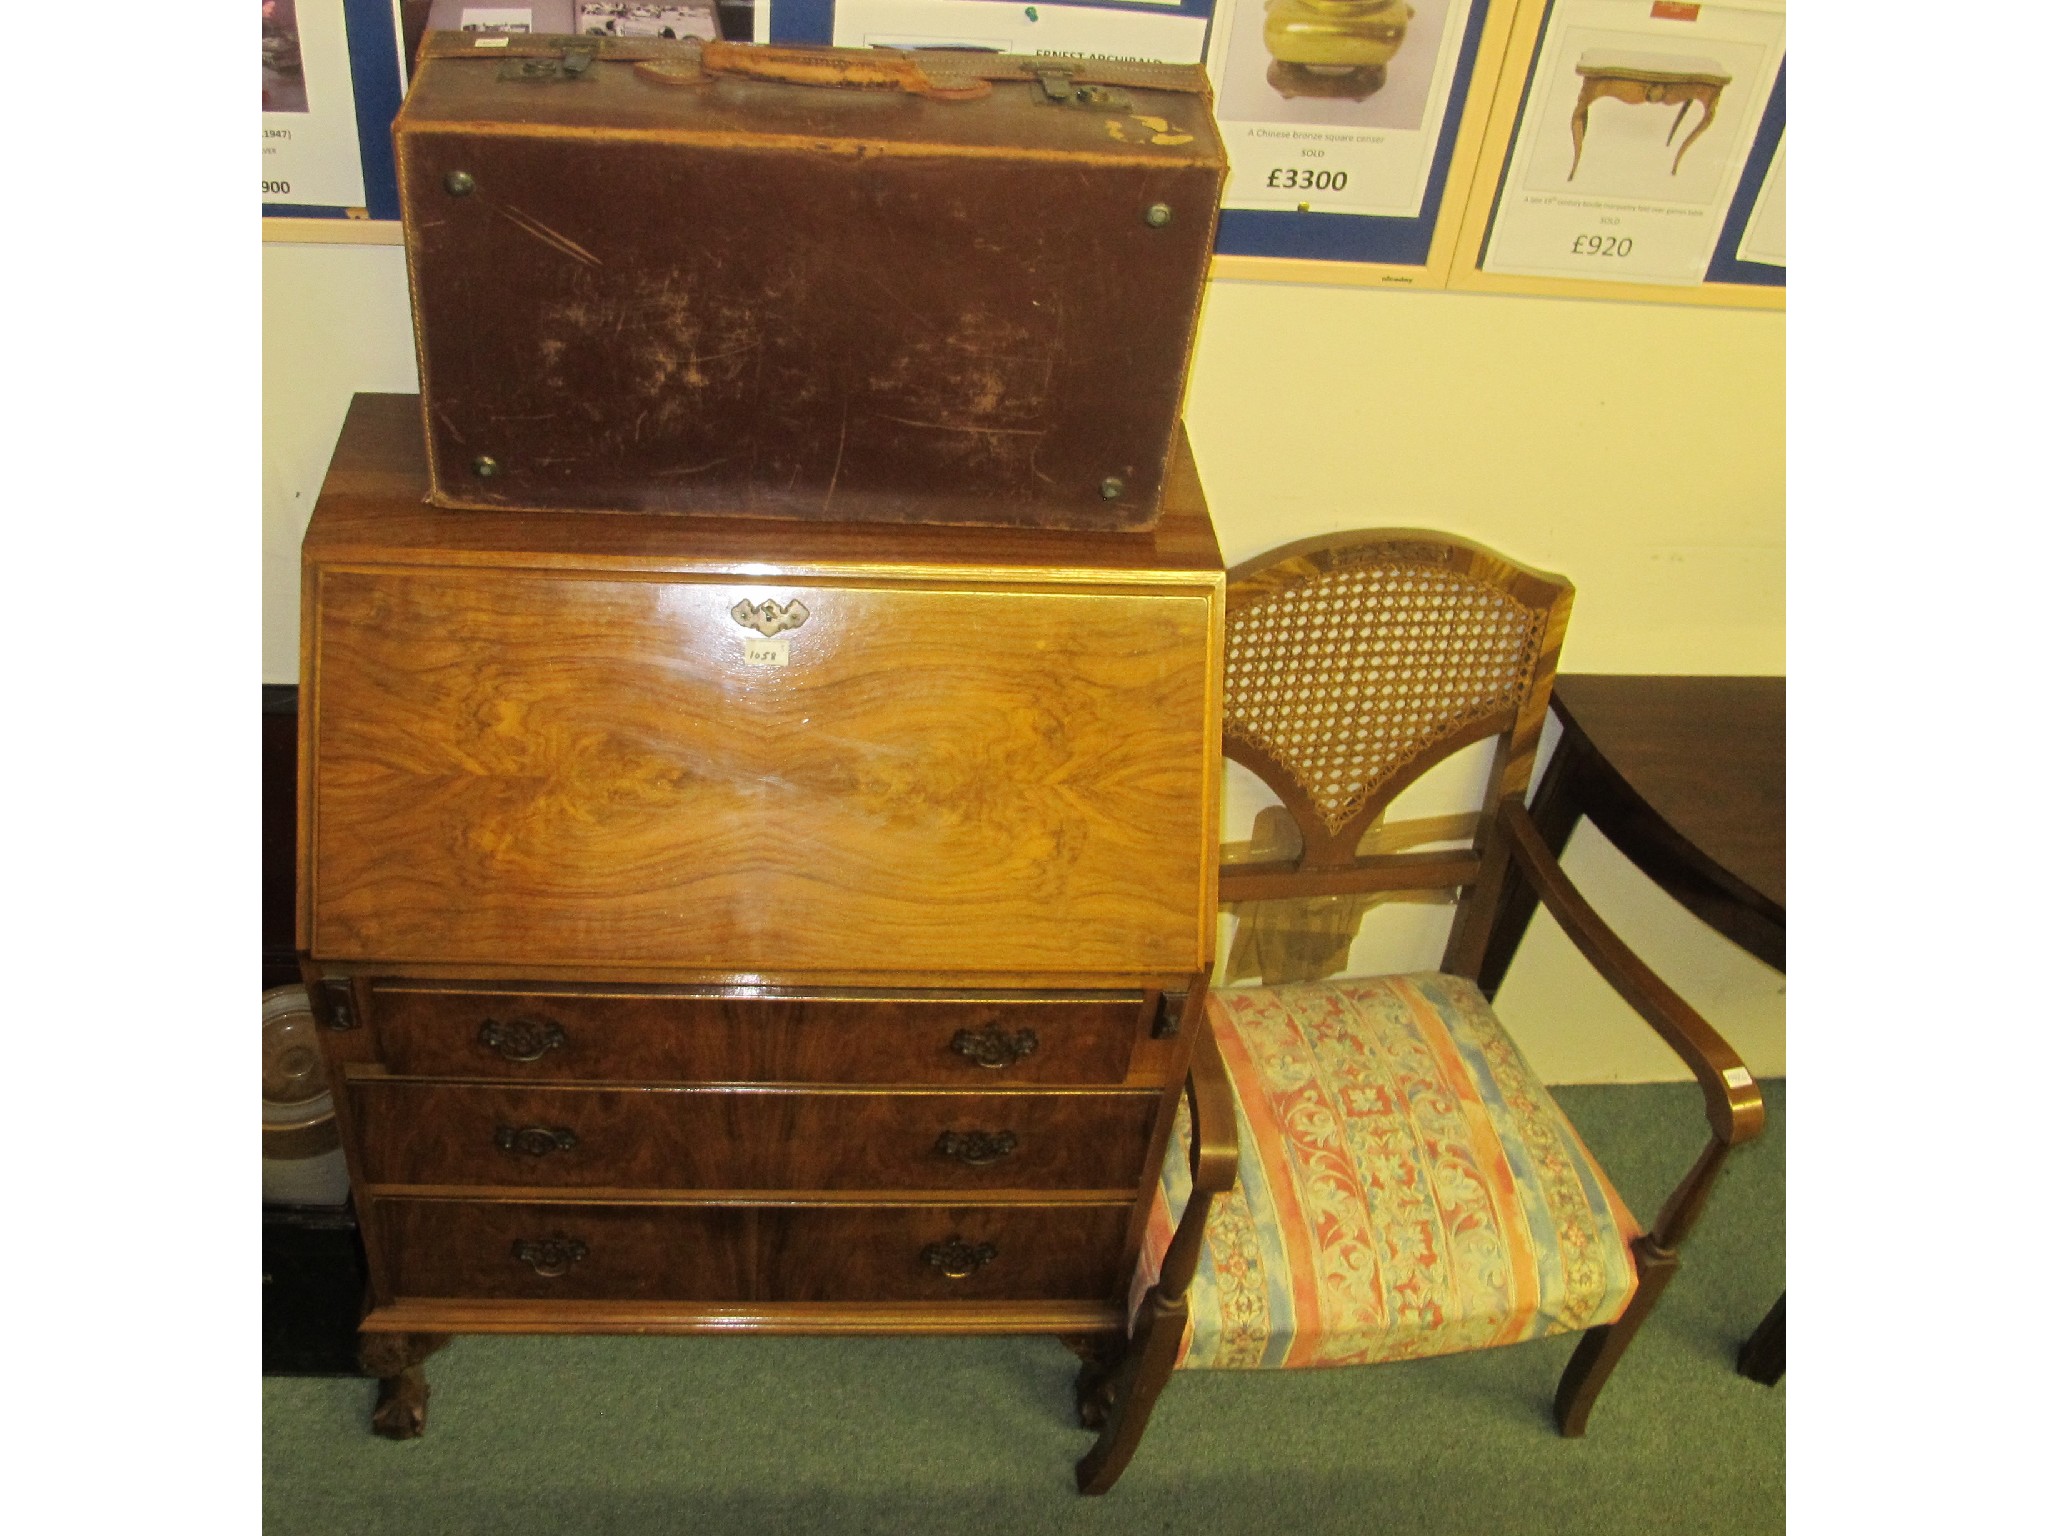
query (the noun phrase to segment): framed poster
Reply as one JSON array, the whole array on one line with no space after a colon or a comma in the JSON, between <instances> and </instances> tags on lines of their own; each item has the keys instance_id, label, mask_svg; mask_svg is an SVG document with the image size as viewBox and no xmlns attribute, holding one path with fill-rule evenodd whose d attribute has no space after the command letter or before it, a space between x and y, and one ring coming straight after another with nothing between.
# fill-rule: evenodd
<instances>
[{"instance_id":1,"label":"framed poster","mask_svg":"<svg viewBox=\"0 0 2048 1536\"><path fill-rule=\"evenodd\" d=\"M755 37L763 42L844 46L970 47L1017 53L1064 53L1176 63L1200 62L1213 0L1110 0L1079 4L1014 4L1005 0L755 0Z\"/></svg>"},{"instance_id":2,"label":"framed poster","mask_svg":"<svg viewBox=\"0 0 2048 1536\"><path fill-rule=\"evenodd\" d=\"M1459 243L1451 286L1462 289L1783 307L1784 268L1738 260L1734 248L1751 219L1784 127L1784 13L1782 0L1530 0L1518 18Z\"/></svg>"},{"instance_id":3,"label":"framed poster","mask_svg":"<svg viewBox=\"0 0 2048 1536\"><path fill-rule=\"evenodd\" d=\"M526 33L711 40L719 36L718 20L711 0L485 0L431 0L422 30L457 30L515 35Z\"/></svg>"},{"instance_id":4,"label":"framed poster","mask_svg":"<svg viewBox=\"0 0 2048 1536\"><path fill-rule=\"evenodd\" d=\"M1025 54L1043 53L1135 59L1178 64L1200 63L1209 27L1208 0L1189 0L1184 4L1022 4L1001 0L838 0L832 19L831 43L843 47L957 47Z\"/></svg>"},{"instance_id":5,"label":"framed poster","mask_svg":"<svg viewBox=\"0 0 2048 1536\"><path fill-rule=\"evenodd\" d=\"M1786 265L1786 232L1784 142L1781 136L1775 149L1759 195L1736 249L1736 259L1747 264L1761 264L1782 267Z\"/></svg>"},{"instance_id":6,"label":"framed poster","mask_svg":"<svg viewBox=\"0 0 2048 1536\"><path fill-rule=\"evenodd\" d=\"M1787 229L1784 115L1785 77L1781 68L1778 83L1760 129L1756 145L1737 192L1727 225L1708 269L1708 283L1744 284L1785 289Z\"/></svg>"}]
</instances>

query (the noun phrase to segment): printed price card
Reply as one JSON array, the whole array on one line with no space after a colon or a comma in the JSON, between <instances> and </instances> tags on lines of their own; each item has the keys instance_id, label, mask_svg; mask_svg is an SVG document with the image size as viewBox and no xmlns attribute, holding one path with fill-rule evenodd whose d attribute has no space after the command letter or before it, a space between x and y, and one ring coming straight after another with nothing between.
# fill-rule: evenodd
<instances>
[{"instance_id":1,"label":"printed price card","mask_svg":"<svg viewBox=\"0 0 2048 1536\"><path fill-rule=\"evenodd\" d=\"M1520 119L1480 267L1486 272L1691 286L1703 280L1784 57L1784 14L1781 0L1694 4L1663 0L1555 0L1521 105Z\"/></svg>"},{"instance_id":2,"label":"printed price card","mask_svg":"<svg viewBox=\"0 0 2048 1536\"><path fill-rule=\"evenodd\" d=\"M1216 93L1216 112L1231 163L1223 207L1414 218L1420 213L1472 4L1467 0L1361 0L1339 15L1305 0L1217 0L1208 65Z\"/></svg>"}]
</instances>

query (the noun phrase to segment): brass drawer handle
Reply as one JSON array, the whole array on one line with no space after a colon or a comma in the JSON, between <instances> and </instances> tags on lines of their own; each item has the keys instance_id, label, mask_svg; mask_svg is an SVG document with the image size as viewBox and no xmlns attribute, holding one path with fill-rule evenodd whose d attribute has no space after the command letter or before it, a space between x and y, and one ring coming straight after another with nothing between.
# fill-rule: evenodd
<instances>
[{"instance_id":1,"label":"brass drawer handle","mask_svg":"<svg viewBox=\"0 0 2048 1536\"><path fill-rule=\"evenodd\" d=\"M504 1152L538 1159L559 1151L566 1152L578 1146L578 1139L571 1129L563 1127L552 1128L541 1126L515 1127L503 1124L496 1129L495 1143Z\"/></svg>"},{"instance_id":2,"label":"brass drawer handle","mask_svg":"<svg viewBox=\"0 0 2048 1536\"><path fill-rule=\"evenodd\" d=\"M1038 1050L1039 1042L1034 1030L1022 1029L1011 1035L992 1024L978 1031L963 1028L956 1033L951 1042L951 1050L985 1068L997 1070L1009 1067Z\"/></svg>"},{"instance_id":3,"label":"brass drawer handle","mask_svg":"<svg viewBox=\"0 0 2048 1536\"><path fill-rule=\"evenodd\" d=\"M991 1242L970 1245L957 1235L943 1243L930 1243L922 1251L922 1259L950 1279L964 1279L997 1258L997 1250Z\"/></svg>"},{"instance_id":4,"label":"brass drawer handle","mask_svg":"<svg viewBox=\"0 0 2048 1536\"><path fill-rule=\"evenodd\" d=\"M559 1236L537 1240L517 1239L511 1247L514 1260L526 1263L539 1275L546 1278L557 1278L567 1274L571 1267L588 1256L588 1247L580 1240Z\"/></svg>"},{"instance_id":5,"label":"brass drawer handle","mask_svg":"<svg viewBox=\"0 0 2048 1536\"><path fill-rule=\"evenodd\" d=\"M489 1019L484 1020L478 1037L479 1043L509 1061L525 1063L537 1061L548 1051L566 1047L566 1035L559 1024L543 1019L514 1018L502 1023Z\"/></svg>"},{"instance_id":6,"label":"brass drawer handle","mask_svg":"<svg viewBox=\"0 0 2048 1536\"><path fill-rule=\"evenodd\" d=\"M935 1148L938 1155L955 1159L970 1166L985 1166L999 1161L1013 1153L1018 1145L1018 1138L1014 1132L1007 1130L993 1132L979 1131L960 1132L948 1130L939 1136Z\"/></svg>"}]
</instances>

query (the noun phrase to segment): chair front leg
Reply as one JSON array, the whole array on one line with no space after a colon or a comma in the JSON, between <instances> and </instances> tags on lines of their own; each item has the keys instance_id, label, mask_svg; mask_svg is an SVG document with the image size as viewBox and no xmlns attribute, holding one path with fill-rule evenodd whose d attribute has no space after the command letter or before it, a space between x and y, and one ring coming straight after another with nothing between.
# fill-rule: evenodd
<instances>
[{"instance_id":1,"label":"chair front leg","mask_svg":"<svg viewBox=\"0 0 2048 1536\"><path fill-rule=\"evenodd\" d=\"M1133 1456L1157 1400L1173 1370L1188 1322L1186 1294L1169 1300L1162 1296L1162 1286L1154 1285L1143 1299L1128 1347L1095 1388L1090 1401L1083 1404L1084 1418L1092 1408L1104 1415L1096 1443L1076 1465L1076 1481L1080 1494L1101 1495L1113 1486Z\"/></svg>"},{"instance_id":2,"label":"chair front leg","mask_svg":"<svg viewBox=\"0 0 2048 1536\"><path fill-rule=\"evenodd\" d=\"M1702 1088L1710 1141L1663 1206L1650 1230L1632 1243L1639 1287L1616 1322L1587 1331L1567 1369L1554 1402L1558 1428L1567 1438L1582 1435L1599 1391L1676 1271L1678 1247L1697 1222L1733 1148L1760 1135L1765 1121L1761 1091L1736 1052L1596 915L1549 852L1529 814L1516 804L1503 805L1499 825L1507 851L1567 936L1595 968L1691 1068Z\"/></svg>"},{"instance_id":3,"label":"chair front leg","mask_svg":"<svg viewBox=\"0 0 2048 1536\"><path fill-rule=\"evenodd\" d=\"M1127 1344L1113 1362L1085 1364L1076 1387L1083 1424L1100 1429L1096 1443L1075 1467L1078 1491L1089 1496L1108 1492L1131 1460L1159 1395L1174 1369L1189 1322L1187 1293L1198 1267L1208 1214L1213 1200L1235 1185L1238 1155L1235 1100L1225 1067L1205 1020L1192 1052L1187 1090L1191 1113L1191 1194L1161 1263L1160 1278L1142 1298Z\"/></svg>"}]
</instances>

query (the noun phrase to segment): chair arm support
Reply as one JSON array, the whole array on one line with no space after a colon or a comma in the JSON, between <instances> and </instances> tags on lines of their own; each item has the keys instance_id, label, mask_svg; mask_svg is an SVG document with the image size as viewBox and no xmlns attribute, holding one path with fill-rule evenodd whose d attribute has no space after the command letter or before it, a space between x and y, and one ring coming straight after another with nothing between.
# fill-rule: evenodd
<instances>
[{"instance_id":1,"label":"chair arm support","mask_svg":"<svg viewBox=\"0 0 2048 1536\"><path fill-rule=\"evenodd\" d=\"M1680 1056L1702 1086L1707 1116L1716 1142L1731 1148L1758 1136L1765 1126L1761 1091L1736 1051L1693 1009L1656 975L1591 908L1545 845L1525 807L1511 800L1501 806L1498 822L1510 856L1565 933L1596 970Z\"/></svg>"}]
</instances>

